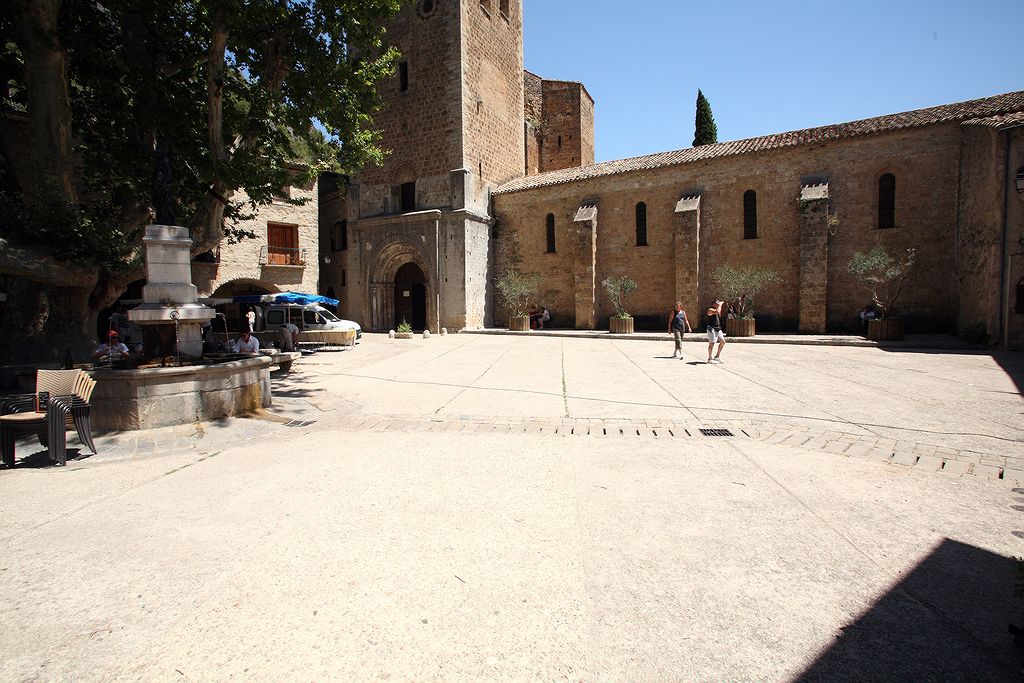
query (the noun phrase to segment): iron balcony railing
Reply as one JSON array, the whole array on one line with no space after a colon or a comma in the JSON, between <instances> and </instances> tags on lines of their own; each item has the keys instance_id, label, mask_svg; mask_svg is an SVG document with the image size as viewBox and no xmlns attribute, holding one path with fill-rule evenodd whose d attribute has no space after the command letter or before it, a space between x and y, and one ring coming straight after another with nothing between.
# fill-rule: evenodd
<instances>
[{"instance_id":1,"label":"iron balcony railing","mask_svg":"<svg viewBox=\"0 0 1024 683\"><path fill-rule=\"evenodd\" d=\"M259 264L265 266L305 266L306 262L306 248L300 248L278 247L265 245L261 247L259 259Z\"/></svg>"}]
</instances>

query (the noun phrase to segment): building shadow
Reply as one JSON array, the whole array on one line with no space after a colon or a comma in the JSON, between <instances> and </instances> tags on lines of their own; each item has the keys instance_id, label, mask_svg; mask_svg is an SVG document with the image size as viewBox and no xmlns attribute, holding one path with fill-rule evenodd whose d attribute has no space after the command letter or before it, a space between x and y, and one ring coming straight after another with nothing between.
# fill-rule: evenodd
<instances>
[{"instance_id":1,"label":"building shadow","mask_svg":"<svg viewBox=\"0 0 1024 683\"><path fill-rule=\"evenodd\" d=\"M914 348L880 344L877 348L883 351L894 353L936 354L961 354L990 356L1015 384L1017 394L1024 394L1024 353L1015 351L1003 351L987 349L982 347L964 348Z\"/></svg>"},{"instance_id":2,"label":"building shadow","mask_svg":"<svg viewBox=\"0 0 1024 683\"><path fill-rule=\"evenodd\" d=\"M929 555L855 621L847 625L834 643L795 679L801 681L855 680L860 681L905 680L923 681L984 680L1019 680L1024 659L1007 631L1009 622L1019 623L1024 615L1024 602L1015 596L1016 563L1013 559L945 538Z\"/></svg>"}]
</instances>

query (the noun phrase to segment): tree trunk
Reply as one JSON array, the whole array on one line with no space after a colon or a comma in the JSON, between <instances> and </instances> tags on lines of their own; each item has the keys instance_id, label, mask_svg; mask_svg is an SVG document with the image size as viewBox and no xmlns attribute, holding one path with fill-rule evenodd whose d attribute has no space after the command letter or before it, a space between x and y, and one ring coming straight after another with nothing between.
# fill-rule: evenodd
<instances>
[{"instance_id":1,"label":"tree trunk","mask_svg":"<svg viewBox=\"0 0 1024 683\"><path fill-rule=\"evenodd\" d=\"M15 28L19 35L24 57L27 104L33 152L40 157L40 163L33 165L41 174L30 183L21 183L29 200L76 202L76 193L73 181L73 167L71 133L71 113L67 67L67 54L58 36L58 17L62 0L17 0L13 13Z\"/></svg>"},{"instance_id":2,"label":"tree trunk","mask_svg":"<svg viewBox=\"0 0 1024 683\"><path fill-rule=\"evenodd\" d=\"M96 311L88 304L93 287L51 285L14 277L2 277L0 287L7 295L7 301L3 303L4 313L0 318L0 338L7 340L0 348L0 363L61 362L69 349L75 362L87 362L96 346Z\"/></svg>"}]
</instances>

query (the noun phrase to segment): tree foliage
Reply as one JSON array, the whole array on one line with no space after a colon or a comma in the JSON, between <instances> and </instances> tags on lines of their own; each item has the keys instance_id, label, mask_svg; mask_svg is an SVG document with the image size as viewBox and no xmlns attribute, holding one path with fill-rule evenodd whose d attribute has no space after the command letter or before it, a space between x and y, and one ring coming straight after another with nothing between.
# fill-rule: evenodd
<instances>
[{"instance_id":1,"label":"tree foliage","mask_svg":"<svg viewBox=\"0 0 1024 683\"><path fill-rule=\"evenodd\" d=\"M191 229L195 253L209 250L224 238L245 236L235 226L287 185L307 183L324 169L347 173L382 156L371 118L376 102L375 83L392 71L396 53L385 45L382 21L400 8L398 0L106 0L11 0L0 8L0 28L6 38L0 56L2 131L0 146L0 275L24 278L52 287L83 286L93 313L115 299L126 283L141 276L140 235L164 197L167 215Z\"/></svg>"},{"instance_id":2,"label":"tree foliage","mask_svg":"<svg viewBox=\"0 0 1024 683\"><path fill-rule=\"evenodd\" d=\"M740 318L752 318L754 314L753 304L755 298L765 287L778 281L779 277L775 271L764 267L756 266L747 266L735 267L729 264L723 264L712 273L712 280L717 284L720 297L730 304L735 315Z\"/></svg>"},{"instance_id":3,"label":"tree foliage","mask_svg":"<svg viewBox=\"0 0 1024 683\"><path fill-rule=\"evenodd\" d=\"M713 144L718 142L717 128L712 112L710 104L699 88L696 101L695 126L695 134L693 142L693 147L709 144Z\"/></svg>"},{"instance_id":4,"label":"tree foliage","mask_svg":"<svg viewBox=\"0 0 1024 683\"><path fill-rule=\"evenodd\" d=\"M615 309L615 313L614 317L624 319L631 317L631 315L626 308L626 299L629 294L637 288L636 282L627 276L623 276L617 277L611 276L602 281L602 286L604 286Z\"/></svg>"},{"instance_id":5,"label":"tree foliage","mask_svg":"<svg viewBox=\"0 0 1024 683\"><path fill-rule=\"evenodd\" d=\"M496 280L496 287L508 306L512 317L522 317L527 315L530 302L539 290L541 279L539 275L524 275L515 270L509 270Z\"/></svg>"},{"instance_id":6,"label":"tree foliage","mask_svg":"<svg viewBox=\"0 0 1024 683\"><path fill-rule=\"evenodd\" d=\"M864 289L870 293L874 303L880 310L880 319L892 316L894 304L902 292L904 285L912 274L916 259L916 249L908 248L898 257L890 254L884 245L879 244L867 252L859 251L853 253L847 269L859 279Z\"/></svg>"}]
</instances>

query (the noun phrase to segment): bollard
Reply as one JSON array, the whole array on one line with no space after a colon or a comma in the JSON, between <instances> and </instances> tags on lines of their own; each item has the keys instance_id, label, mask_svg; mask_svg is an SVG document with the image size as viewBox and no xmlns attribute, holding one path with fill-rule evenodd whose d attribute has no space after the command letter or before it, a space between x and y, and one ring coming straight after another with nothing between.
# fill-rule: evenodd
<instances>
[{"instance_id":1,"label":"bollard","mask_svg":"<svg viewBox=\"0 0 1024 683\"><path fill-rule=\"evenodd\" d=\"M394 339L396 334L395 330L392 329L391 331L390 329L388 335L390 339Z\"/></svg>"}]
</instances>

